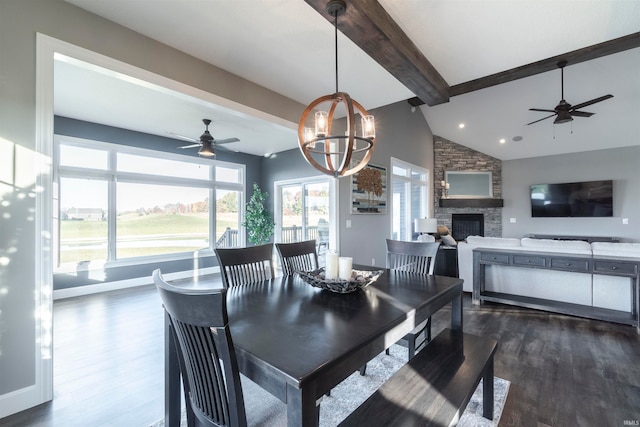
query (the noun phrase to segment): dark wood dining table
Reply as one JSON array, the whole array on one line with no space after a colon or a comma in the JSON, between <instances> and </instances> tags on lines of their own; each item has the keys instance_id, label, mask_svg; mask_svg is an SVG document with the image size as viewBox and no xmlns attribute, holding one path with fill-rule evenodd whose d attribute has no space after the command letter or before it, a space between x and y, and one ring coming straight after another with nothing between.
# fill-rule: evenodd
<instances>
[{"instance_id":1,"label":"dark wood dining table","mask_svg":"<svg viewBox=\"0 0 640 427\"><path fill-rule=\"evenodd\" d=\"M382 352L444 306L451 303L451 328L462 330L462 279L440 276L428 276L383 269L377 280L365 288L349 294L339 294L316 288L302 281L298 275L277 278L254 284L231 288L227 292L227 306L231 331L240 371L249 378L287 404L287 426L317 426L320 403L324 395L370 360ZM167 320L165 336L165 420L168 427L179 426L180 410L180 375L175 345ZM185 279L171 282L178 286L193 286L194 280ZM198 277L199 287L207 286L207 277ZM372 267L354 266L354 268L373 270Z\"/></svg>"}]
</instances>

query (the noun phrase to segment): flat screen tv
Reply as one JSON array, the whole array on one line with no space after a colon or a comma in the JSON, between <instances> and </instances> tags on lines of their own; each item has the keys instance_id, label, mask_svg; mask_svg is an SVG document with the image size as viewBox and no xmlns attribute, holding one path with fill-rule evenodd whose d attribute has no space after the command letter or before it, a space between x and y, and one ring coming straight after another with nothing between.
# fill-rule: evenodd
<instances>
[{"instance_id":1,"label":"flat screen tv","mask_svg":"<svg viewBox=\"0 0 640 427\"><path fill-rule=\"evenodd\" d=\"M530 186L530 193L532 217L613 217L613 180L608 180L569 183L537 184Z\"/></svg>"}]
</instances>

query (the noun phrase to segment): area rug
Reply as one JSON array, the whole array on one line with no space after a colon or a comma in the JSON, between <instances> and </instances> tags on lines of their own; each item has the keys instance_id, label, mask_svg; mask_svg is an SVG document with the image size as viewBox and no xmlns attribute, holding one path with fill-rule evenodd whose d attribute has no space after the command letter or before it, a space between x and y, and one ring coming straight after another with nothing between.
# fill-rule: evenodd
<instances>
[{"instance_id":1,"label":"area rug","mask_svg":"<svg viewBox=\"0 0 640 427\"><path fill-rule=\"evenodd\" d=\"M407 361L407 349L397 345L390 347L390 355L382 353L367 364L366 376L361 376L357 371L330 392L330 396L323 397L320 408L320 427L335 427L366 399ZM247 378L242 377L242 384L247 410L248 426L277 427L286 426L286 408L284 404ZM482 380L480 383L458 423L462 427L484 427L497 426L506 400L510 382L496 377L494 381L494 421L488 420L482 417ZM164 427L164 419L150 424L150 427ZM181 426L186 426L186 418L183 411Z\"/></svg>"}]
</instances>

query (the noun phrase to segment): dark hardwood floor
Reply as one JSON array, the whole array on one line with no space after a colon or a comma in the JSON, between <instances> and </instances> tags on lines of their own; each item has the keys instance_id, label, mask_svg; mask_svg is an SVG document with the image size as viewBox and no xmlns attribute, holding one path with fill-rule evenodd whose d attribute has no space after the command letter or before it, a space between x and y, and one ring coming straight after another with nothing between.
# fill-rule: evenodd
<instances>
[{"instance_id":1,"label":"dark hardwood floor","mask_svg":"<svg viewBox=\"0 0 640 427\"><path fill-rule=\"evenodd\" d=\"M479 307L472 306L469 294L464 297L464 331L492 337L500 342L495 361L495 375L512 381L507 401L500 426L613 426L636 425L640 420L640 337L632 327L565 316L501 305L489 304ZM146 426L163 416L163 314L159 298L154 287L149 286L57 301L54 305L54 401L0 420L0 426ZM433 332L437 333L449 324L449 312L445 310L434 316Z\"/></svg>"}]
</instances>

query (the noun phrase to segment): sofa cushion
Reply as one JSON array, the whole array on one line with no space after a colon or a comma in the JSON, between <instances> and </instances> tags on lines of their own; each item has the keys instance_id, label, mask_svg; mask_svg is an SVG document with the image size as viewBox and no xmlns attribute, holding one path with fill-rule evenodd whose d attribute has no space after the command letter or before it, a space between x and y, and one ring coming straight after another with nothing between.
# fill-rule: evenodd
<instances>
[{"instance_id":1,"label":"sofa cushion","mask_svg":"<svg viewBox=\"0 0 640 427\"><path fill-rule=\"evenodd\" d=\"M522 245L520 239L512 238L485 237L482 236L468 236L466 239L467 243L476 247L518 247Z\"/></svg>"},{"instance_id":2,"label":"sofa cushion","mask_svg":"<svg viewBox=\"0 0 640 427\"><path fill-rule=\"evenodd\" d=\"M588 242L575 240L561 240L543 239L523 238L521 241L521 246L527 250L547 252L590 255L592 253L591 246Z\"/></svg>"},{"instance_id":3,"label":"sofa cushion","mask_svg":"<svg viewBox=\"0 0 640 427\"><path fill-rule=\"evenodd\" d=\"M594 256L614 256L625 257L640 258L640 243L623 243L601 242L593 242L591 245Z\"/></svg>"}]
</instances>

